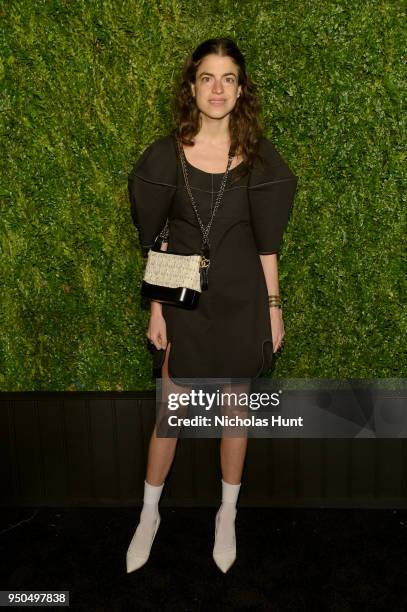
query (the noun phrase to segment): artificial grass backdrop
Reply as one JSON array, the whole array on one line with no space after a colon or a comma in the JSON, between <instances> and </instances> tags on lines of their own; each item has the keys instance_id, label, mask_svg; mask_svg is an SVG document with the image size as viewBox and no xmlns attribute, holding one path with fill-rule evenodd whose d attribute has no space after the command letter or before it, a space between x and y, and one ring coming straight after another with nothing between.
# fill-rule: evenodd
<instances>
[{"instance_id":1,"label":"artificial grass backdrop","mask_svg":"<svg viewBox=\"0 0 407 612\"><path fill-rule=\"evenodd\" d=\"M401 112L403 97L404 3L393 1L354 0L349 2L300 0L235 2L231 0L200 3L190 0L104 0L16 0L1 7L2 153L1 157L1 267L0 390L5 391L42 390L152 390L151 359L144 345L149 313L138 297L144 266L130 212L126 180L134 162L147 145L172 129L171 95L185 56L206 38L225 36L234 38L247 58L248 69L260 92L265 130L300 181L279 261L280 281L286 331L285 346L276 361L273 377L369 378L406 376L405 260L401 250L405 235L405 154L402 139L406 115Z\"/></svg>"}]
</instances>

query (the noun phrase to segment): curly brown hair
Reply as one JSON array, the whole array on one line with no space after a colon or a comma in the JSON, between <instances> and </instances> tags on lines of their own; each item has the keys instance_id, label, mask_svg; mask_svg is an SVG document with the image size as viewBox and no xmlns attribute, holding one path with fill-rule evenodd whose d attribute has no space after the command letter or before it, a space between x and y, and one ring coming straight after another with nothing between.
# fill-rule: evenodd
<instances>
[{"instance_id":1,"label":"curly brown hair","mask_svg":"<svg viewBox=\"0 0 407 612\"><path fill-rule=\"evenodd\" d=\"M242 162L238 167L236 174L236 180L245 175L252 169L255 159L259 154L258 150L259 140L263 133L264 129L259 116L260 112L260 105L257 95L255 85L247 73L245 58L234 41L228 38L215 38L203 41L185 61L180 79L176 86L175 95L173 101L173 118L176 126L171 133L183 143L189 145L194 145L193 138L199 131L199 120L200 112L191 91L191 83L195 83L197 70L203 58L209 54L214 54L231 57L238 69L238 84L242 86L241 94L237 99L234 107L230 114L229 127L231 142L231 147L237 154L242 156Z\"/></svg>"}]
</instances>

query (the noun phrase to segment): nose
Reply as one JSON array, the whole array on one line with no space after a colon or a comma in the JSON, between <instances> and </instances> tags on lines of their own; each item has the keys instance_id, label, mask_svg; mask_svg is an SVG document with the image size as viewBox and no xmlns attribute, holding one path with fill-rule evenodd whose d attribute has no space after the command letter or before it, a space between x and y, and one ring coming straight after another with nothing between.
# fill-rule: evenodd
<instances>
[{"instance_id":1,"label":"nose","mask_svg":"<svg viewBox=\"0 0 407 612\"><path fill-rule=\"evenodd\" d=\"M215 77L214 82L213 89L213 93L221 93L223 92L223 88L222 79L216 79Z\"/></svg>"}]
</instances>

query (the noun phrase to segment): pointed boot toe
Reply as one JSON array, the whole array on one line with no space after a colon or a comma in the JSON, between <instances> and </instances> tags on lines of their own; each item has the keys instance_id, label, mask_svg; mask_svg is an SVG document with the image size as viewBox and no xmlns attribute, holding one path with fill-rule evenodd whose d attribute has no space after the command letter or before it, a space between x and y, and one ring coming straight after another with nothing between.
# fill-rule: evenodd
<instances>
[{"instance_id":1,"label":"pointed boot toe","mask_svg":"<svg viewBox=\"0 0 407 612\"><path fill-rule=\"evenodd\" d=\"M218 567L223 573L227 573L227 572L236 560L236 552L232 550L229 552L224 552L220 554L213 553L213 557L215 562Z\"/></svg>"},{"instance_id":2,"label":"pointed boot toe","mask_svg":"<svg viewBox=\"0 0 407 612\"><path fill-rule=\"evenodd\" d=\"M127 573L133 572L143 566L149 558L152 545L159 527L161 519L159 515L156 520L151 538L146 540L146 535L142 530L140 524L138 525L128 548L126 555L126 565Z\"/></svg>"},{"instance_id":3,"label":"pointed boot toe","mask_svg":"<svg viewBox=\"0 0 407 612\"><path fill-rule=\"evenodd\" d=\"M217 542L217 535L219 519L219 511L216 516L215 523L215 542L213 550L213 558L215 562L218 567L223 573L227 572L236 560L236 539L234 535L233 540L233 545L226 547L221 547Z\"/></svg>"},{"instance_id":4,"label":"pointed boot toe","mask_svg":"<svg viewBox=\"0 0 407 612\"><path fill-rule=\"evenodd\" d=\"M144 565L147 561L150 555L139 556L134 554L129 550L126 555L126 569L128 574L138 569Z\"/></svg>"}]
</instances>

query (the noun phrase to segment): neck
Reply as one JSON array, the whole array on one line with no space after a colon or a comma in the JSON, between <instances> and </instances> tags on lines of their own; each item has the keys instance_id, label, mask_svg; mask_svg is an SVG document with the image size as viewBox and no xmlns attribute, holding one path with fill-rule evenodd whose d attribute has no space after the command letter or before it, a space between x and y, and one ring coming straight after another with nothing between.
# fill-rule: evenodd
<instances>
[{"instance_id":1,"label":"neck","mask_svg":"<svg viewBox=\"0 0 407 612\"><path fill-rule=\"evenodd\" d=\"M225 143L230 143L229 122L229 114L220 119L214 119L201 113L200 118L200 128L194 140L209 143L215 145L221 145Z\"/></svg>"}]
</instances>

